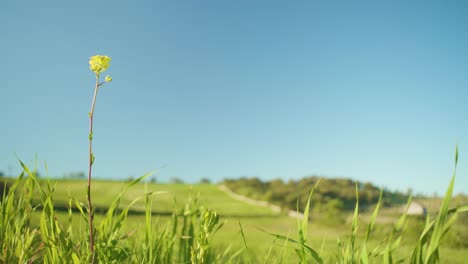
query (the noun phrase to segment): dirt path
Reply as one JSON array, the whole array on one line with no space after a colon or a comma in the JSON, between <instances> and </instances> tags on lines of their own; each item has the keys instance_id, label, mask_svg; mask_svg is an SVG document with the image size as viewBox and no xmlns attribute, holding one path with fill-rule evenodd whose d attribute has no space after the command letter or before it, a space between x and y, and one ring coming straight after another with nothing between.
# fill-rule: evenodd
<instances>
[{"instance_id":1,"label":"dirt path","mask_svg":"<svg viewBox=\"0 0 468 264\"><path fill-rule=\"evenodd\" d=\"M223 184L219 185L219 189L223 191L235 199L249 204L258 206L267 207L271 209L274 212L279 214L281 212L281 208L278 206L269 203L265 201L255 200L239 194L235 193L228 188L228 187ZM294 218L302 218L304 214L291 210L288 211L288 216Z\"/></svg>"}]
</instances>

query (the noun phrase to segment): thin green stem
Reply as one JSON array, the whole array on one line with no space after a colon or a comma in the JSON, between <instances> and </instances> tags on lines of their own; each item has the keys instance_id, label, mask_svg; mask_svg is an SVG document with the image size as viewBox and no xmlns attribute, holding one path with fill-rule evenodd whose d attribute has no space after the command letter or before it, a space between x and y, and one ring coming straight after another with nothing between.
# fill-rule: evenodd
<instances>
[{"instance_id":1,"label":"thin green stem","mask_svg":"<svg viewBox=\"0 0 468 264\"><path fill-rule=\"evenodd\" d=\"M94 155L92 151L93 127L93 121L95 104L99 86L100 86L99 81L99 75L96 75L96 82L94 94L90 112L89 113L90 124L89 143L89 157L88 180L87 192L88 208L89 223L90 235L90 245L89 245L91 256L91 263L94 263L94 233L93 218L94 218L92 205L91 192L91 186L92 166L94 162Z\"/></svg>"}]
</instances>

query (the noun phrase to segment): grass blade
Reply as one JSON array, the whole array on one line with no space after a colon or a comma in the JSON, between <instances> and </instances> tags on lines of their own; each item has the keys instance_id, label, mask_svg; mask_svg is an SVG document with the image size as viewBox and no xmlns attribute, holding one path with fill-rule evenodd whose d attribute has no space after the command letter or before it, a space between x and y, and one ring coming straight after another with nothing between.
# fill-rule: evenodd
<instances>
[{"instance_id":1,"label":"grass blade","mask_svg":"<svg viewBox=\"0 0 468 264\"><path fill-rule=\"evenodd\" d=\"M242 225L241 224L239 220L238 219L238 223L240 228L241 235L243 240L244 246L246 253L249 263L252 263L252 261L249 254L247 245L245 236Z\"/></svg>"}]
</instances>

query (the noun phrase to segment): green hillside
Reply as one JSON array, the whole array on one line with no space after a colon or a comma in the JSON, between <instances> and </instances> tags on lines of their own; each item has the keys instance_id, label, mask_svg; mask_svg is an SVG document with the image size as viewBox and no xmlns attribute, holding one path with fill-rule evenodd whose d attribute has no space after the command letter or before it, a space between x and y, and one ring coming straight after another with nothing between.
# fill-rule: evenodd
<instances>
[{"instance_id":1,"label":"green hillside","mask_svg":"<svg viewBox=\"0 0 468 264\"><path fill-rule=\"evenodd\" d=\"M222 216L242 217L247 216L251 217L258 216L273 216L277 214L268 208L249 204L235 199L225 192L219 189L218 185L208 184L170 184L140 183L126 191L122 197L121 204L121 208L125 207L134 200L140 197L147 192L158 192L153 198L153 203L152 212L158 214L169 214L173 212L175 208L182 207L188 199L198 199L198 204L215 210ZM55 188L54 202L56 207L68 207L68 198L70 195L84 204L86 203L85 189L86 185L86 181L82 180L54 180L50 182ZM93 181L92 190L93 203L97 209L106 210L125 185L127 183L116 181ZM132 208L133 211L138 211L143 212L145 208L144 199L140 199ZM41 182L45 185L45 181Z\"/></svg>"}]
</instances>

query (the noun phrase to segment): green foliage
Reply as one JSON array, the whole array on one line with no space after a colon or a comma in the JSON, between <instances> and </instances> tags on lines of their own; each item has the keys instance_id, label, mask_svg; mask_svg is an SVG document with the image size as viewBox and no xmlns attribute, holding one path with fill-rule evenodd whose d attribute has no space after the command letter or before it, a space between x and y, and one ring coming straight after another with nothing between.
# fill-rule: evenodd
<instances>
[{"instance_id":1,"label":"green foliage","mask_svg":"<svg viewBox=\"0 0 468 264\"><path fill-rule=\"evenodd\" d=\"M301 263L308 263L309 258L313 259L317 263L324 263L323 259L318 252L307 244L307 232L309 217L309 211L311 198L316 188L319 181L318 181L310 192L308 198L307 203L305 207L304 214L302 219L298 219L297 226L299 240L297 241L286 236L278 234L268 232L261 229L260 230L269 234L281 240L292 243L298 247L294 248L300 262Z\"/></svg>"},{"instance_id":2,"label":"green foliage","mask_svg":"<svg viewBox=\"0 0 468 264\"><path fill-rule=\"evenodd\" d=\"M225 179L224 184L234 192L258 200L264 200L288 210L295 210L297 205L297 201L299 201L299 211L303 212L305 209L305 201L308 201L310 186L314 185L321 179L320 188L316 190L314 195L310 201L310 206L313 211L328 214L327 218L335 219L335 223L343 222L342 216L340 215L342 211L350 211L354 209L355 201L355 186L357 185L360 198L360 203L362 208L367 208L377 203L379 199L381 190L369 183L363 183L341 178L322 178L313 176L295 181L294 179L284 183L281 179L276 179L264 182L256 178ZM407 196L401 193L384 190L382 193L382 205L401 204L407 200Z\"/></svg>"},{"instance_id":3,"label":"green foliage","mask_svg":"<svg viewBox=\"0 0 468 264\"><path fill-rule=\"evenodd\" d=\"M377 204L371 216L364 239L358 240L359 216L359 189L356 183L355 191L356 202L353 216L351 224L351 231L347 242L342 242L338 237L338 244L341 252L337 255L336 262L344 264L351 263L359 263L366 264L370 262L375 263L401 263L405 262L405 258L395 259L395 252L400 245L402 240L403 234L407 226L407 212L411 201L411 197L409 197L406 205L405 212L394 225L392 230L387 236L386 246L381 249L382 243L376 246L372 251L368 252L368 241L373 229L375 220L382 202L382 192L380 193ZM452 195L456 173L456 169L458 157L458 148L456 148L455 155L455 170L441 206L435 219L431 219L427 216L426 224L409 260L411 264L431 264L440 263L440 248L442 239L446 236L461 212L468 211L468 206L463 206L448 210ZM299 241L277 234L266 232L280 239L281 239L301 246L295 249L298 256L299 263L310 263L306 251L315 263L323 263L322 257L311 247L307 245L304 235L308 222L308 215L311 198L313 192L316 187L316 184L310 193L304 212L304 219L298 221L298 231Z\"/></svg>"},{"instance_id":4,"label":"green foliage","mask_svg":"<svg viewBox=\"0 0 468 264\"><path fill-rule=\"evenodd\" d=\"M0 208L0 263L24 263L30 260L34 260L39 258L38 252L41 250L41 245L37 242L41 239L39 237L39 232L37 228L30 228L31 222L31 213L34 209L31 204L32 197L35 186L32 176L23 181L24 176L24 171L12 185L8 192L4 193ZM24 187L17 194L17 189L20 184L24 184Z\"/></svg>"},{"instance_id":5,"label":"green foliage","mask_svg":"<svg viewBox=\"0 0 468 264\"><path fill-rule=\"evenodd\" d=\"M460 212L468 211L468 206L464 206L455 208L449 210L449 206L452 196L456 174L456 169L458 161L458 147L456 147L455 154L455 166L453 175L445 196L436 218L431 221L428 216L425 227L418 241L411 258L411 263L439 263L440 259L440 253L439 249L442 241L458 217Z\"/></svg>"},{"instance_id":6,"label":"green foliage","mask_svg":"<svg viewBox=\"0 0 468 264\"><path fill-rule=\"evenodd\" d=\"M217 213L211 210L205 210L201 215L200 228L195 245L192 247L191 254L191 262L194 264L198 264L209 263L213 262L213 255L211 251L209 240L211 237L222 225L219 225L219 217Z\"/></svg>"},{"instance_id":7,"label":"green foliage","mask_svg":"<svg viewBox=\"0 0 468 264\"><path fill-rule=\"evenodd\" d=\"M181 208L176 204L171 215L165 224L161 224L153 214L153 197L159 198L164 192L154 190L146 184L145 189L134 193L133 198L127 201L126 194L149 175L145 175L122 185L103 215L98 215L95 244L94 263L272 263L289 263L295 255L294 263L397 263L408 262L414 264L441 263L445 253L441 249L442 244L455 235L450 230L456 222L466 223L468 207L463 204L450 210L450 205L455 177L454 173L445 197L435 217L427 216L426 220L411 218L404 213L389 229L379 230L376 226L376 220L383 203L383 192L379 193L378 200L367 222L363 221L360 214L361 196L359 185L355 185L355 205L348 233L343 240L338 239L338 250L323 251L323 247L333 247L323 238L320 248L310 235L318 231L310 221L309 214L314 196L320 193L317 181L308 193L304 206L297 202L297 208L304 208L303 217L297 220L296 237L268 231L259 227L261 223L256 220L258 229L267 236L272 236L275 240L267 246L268 250L262 253L255 251L257 240L248 240L253 231L247 231L238 220L238 238L242 241L243 247L232 250L232 241L224 237L215 239L215 235L225 223L216 211L199 206L200 196L190 195ZM51 182L37 179L36 170L32 171L20 161L24 171L17 179L9 183L9 190L3 194L3 198L0 204L0 263L90 263L88 217L86 209L79 200L69 195L67 201L67 209L65 213L57 212L54 198L59 188ZM143 203L144 215L141 221L133 224L136 230L126 227L130 222L129 211L139 203ZM412 243L407 243L404 247L402 241L412 232L419 237ZM343 206L339 201L330 200L325 206L331 209ZM384 233L380 242L373 238L378 233ZM410 196L407 202L407 209L412 201ZM402 248L406 248L406 253L398 252ZM37 215L37 221L33 221L34 215ZM455 225L457 229L464 225ZM409 244L416 245L410 249Z\"/></svg>"},{"instance_id":8,"label":"green foliage","mask_svg":"<svg viewBox=\"0 0 468 264\"><path fill-rule=\"evenodd\" d=\"M330 200L325 204L325 209L321 211L323 212L317 211L325 216L322 220L321 218L321 223L332 226L341 225L345 223L344 212L343 214L344 206L344 202L339 199L335 198Z\"/></svg>"},{"instance_id":9,"label":"green foliage","mask_svg":"<svg viewBox=\"0 0 468 264\"><path fill-rule=\"evenodd\" d=\"M143 180L151 174L146 174L124 185L110 206L96 231L94 262L101 263L171 263L175 262L210 263L220 259L230 259L226 252L213 252L210 242L213 236L222 225L216 212L197 206L197 199L190 199L181 211L175 209L170 222L171 229L164 228L156 230L153 224L151 196L162 194L166 192L146 192L129 203L124 208L120 209L121 200L124 194L129 189ZM89 219L85 208L79 201L72 197L68 198L68 217L66 227L57 220L53 199L55 190L49 181L45 185L41 185L37 179L35 173L30 171L28 167L20 161L24 171L4 195L0 205L0 263L24 263L36 261L47 263L87 263L91 257L89 247L88 232L74 233L72 228L74 219L72 210L78 210L80 216L79 220L87 226ZM146 217L145 236L142 245L135 246L136 241L132 239L133 232L124 233L123 229L130 209L141 198L145 198L146 209L145 213ZM36 210L40 210L39 228L31 221L32 215ZM40 199L40 206L34 206L33 198L38 192ZM182 218L182 225L178 228L179 218ZM178 239L179 245L175 247Z\"/></svg>"}]
</instances>

